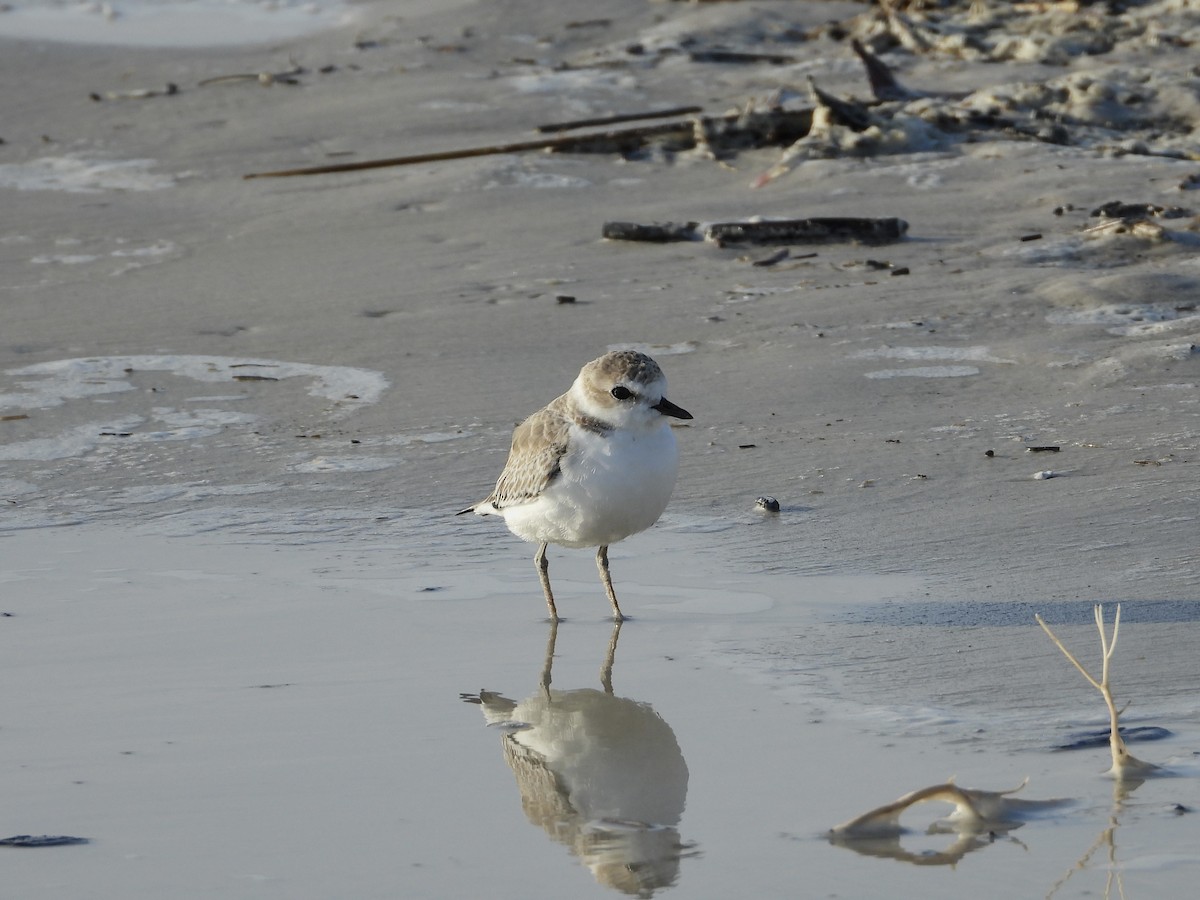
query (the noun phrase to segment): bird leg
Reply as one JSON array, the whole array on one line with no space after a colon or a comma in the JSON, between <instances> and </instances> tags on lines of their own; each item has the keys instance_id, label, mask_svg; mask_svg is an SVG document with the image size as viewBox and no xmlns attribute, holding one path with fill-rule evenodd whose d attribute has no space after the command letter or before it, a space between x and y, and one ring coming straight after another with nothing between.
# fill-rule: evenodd
<instances>
[{"instance_id":1,"label":"bird leg","mask_svg":"<svg viewBox=\"0 0 1200 900\"><path fill-rule=\"evenodd\" d=\"M601 682L605 693L613 696L612 673L617 645L623 619L616 619L614 623L605 660L601 670Z\"/></svg>"},{"instance_id":2,"label":"bird leg","mask_svg":"<svg viewBox=\"0 0 1200 900\"><path fill-rule=\"evenodd\" d=\"M559 620L548 575L548 560L546 556L548 544L543 542L534 558L549 611L550 620L556 624Z\"/></svg>"},{"instance_id":3,"label":"bird leg","mask_svg":"<svg viewBox=\"0 0 1200 900\"><path fill-rule=\"evenodd\" d=\"M610 577L608 557L608 545L602 545L598 549L596 560L601 579L613 610L613 619L618 622L624 621L625 617L620 610Z\"/></svg>"},{"instance_id":4,"label":"bird leg","mask_svg":"<svg viewBox=\"0 0 1200 900\"><path fill-rule=\"evenodd\" d=\"M550 629L543 668L540 683L544 697L549 701L552 676L552 668L555 650L558 620L551 620Z\"/></svg>"}]
</instances>

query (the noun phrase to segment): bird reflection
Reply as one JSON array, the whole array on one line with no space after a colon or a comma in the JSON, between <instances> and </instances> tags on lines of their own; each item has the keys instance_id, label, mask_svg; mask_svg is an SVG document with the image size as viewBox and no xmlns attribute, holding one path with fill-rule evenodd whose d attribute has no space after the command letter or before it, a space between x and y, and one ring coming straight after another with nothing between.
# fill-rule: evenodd
<instances>
[{"instance_id":1,"label":"bird reflection","mask_svg":"<svg viewBox=\"0 0 1200 900\"><path fill-rule=\"evenodd\" d=\"M649 897L677 881L681 857L695 855L694 848L681 842L677 829L685 803L689 772L671 727L647 704L613 694L612 671L621 622L614 625L600 679L602 689L559 690L550 688L557 627L552 623L538 691L519 703L487 690L462 699L479 704L489 725L503 727L502 751L516 778L526 817L579 858L599 883L632 896Z\"/></svg>"}]
</instances>

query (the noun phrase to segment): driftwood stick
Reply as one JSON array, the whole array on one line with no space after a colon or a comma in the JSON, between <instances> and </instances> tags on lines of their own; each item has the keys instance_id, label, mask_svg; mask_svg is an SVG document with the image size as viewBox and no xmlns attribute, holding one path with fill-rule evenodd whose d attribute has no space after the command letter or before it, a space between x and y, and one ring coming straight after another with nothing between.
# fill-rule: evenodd
<instances>
[{"instance_id":1,"label":"driftwood stick","mask_svg":"<svg viewBox=\"0 0 1200 900\"><path fill-rule=\"evenodd\" d=\"M604 222L601 236L607 239L659 243L705 239L723 246L738 244L779 245L849 241L879 244L902 240L909 227L904 220L897 218L816 217L805 219L727 222L710 224L701 231L697 222L671 222L648 224L618 221Z\"/></svg>"},{"instance_id":2,"label":"driftwood stick","mask_svg":"<svg viewBox=\"0 0 1200 900\"><path fill-rule=\"evenodd\" d=\"M242 177L248 179L337 173L485 156L541 150L565 152L595 152L598 145L615 149L638 147L647 140L676 133L685 136L690 135L693 127L691 122L674 122L589 134L551 137L533 140L389 158L248 174Z\"/></svg>"},{"instance_id":3,"label":"driftwood stick","mask_svg":"<svg viewBox=\"0 0 1200 900\"><path fill-rule=\"evenodd\" d=\"M698 222L678 223L671 222L646 225L636 223L615 221L603 223L601 236L606 239L660 243L700 240L700 236L697 231Z\"/></svg>"},{"instance_id":4,"label":"driftwood stick","mask_svg":"<svg viewBox=\"0 0 1200 900\"><path fill-rule=\"evenodd\" d=\"M268 178L337 173L539 150L574 153L623 153L635 151L655 140L680 151L695 147L695 118L577 135L561 135L525 141L380 159L247 174L244 179ZM743 122L740 114L705 117L699 120L716 132L722 133L724 142L731 146L754 147L772 144L789 144L808 131L811 123L811 109L796 111L779 110L759 121Z\"/></svg>"},{"instance_id":5,"label":"driftwood stick","mask_svg":"<svg viewBox=\"0 0 1200 900\"><path fill-rule=\"evenodd\" d=\"M548 149L577 138L554 138L448 151L442 151L389 158L247 174L242 177L246 180L261 178L286 177L358 171L370 169L476 157L480 156Z\"/></svg>"},{"instance_id":6,"label":"driftwood stick","mask_svg":"<svg viewBox=\"0 0 1200 900\"><path fill-rule=\"evenodd\" d=\"M856 240L866 243L884 243L902 240L908 228L906 221L894 217L877 219L844 217L817 218L750 222L729 222L711 224L705 231L705 238L722 246L733 244L785 244L818 243L843 240Z\"/></svg>"},{"instance_id":7,"label":"driftwood stick","mask_svg":"<svg viewBox=\"0 0 1200 900\"><path fill-rule=\"evenodd\" d=\"M702 107L696 106L683 106L666 109L639 113L618 114L610 116L538 125L535 130L539 133L554 133L588 127L597 127L656 118L665 118L703 113Z\"/></svg>"}]
</instances>

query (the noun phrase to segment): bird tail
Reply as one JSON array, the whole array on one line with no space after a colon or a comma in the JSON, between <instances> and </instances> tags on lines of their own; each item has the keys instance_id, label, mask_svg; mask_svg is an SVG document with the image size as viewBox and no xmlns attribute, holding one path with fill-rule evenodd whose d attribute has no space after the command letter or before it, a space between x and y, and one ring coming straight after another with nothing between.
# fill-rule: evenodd
<instances>
[{"instance_id":1,"label":"bird tail","mask_svg":"<svg viewBox=\"0 0 1200 900\"><path fill-rule=\"evenodd\" d=\"M461 515L472 512L479 516L496 515L502 515L499 508L495 505L491 498L478 502L460 511L455 515Z\"/></svg>"}]
</instances>

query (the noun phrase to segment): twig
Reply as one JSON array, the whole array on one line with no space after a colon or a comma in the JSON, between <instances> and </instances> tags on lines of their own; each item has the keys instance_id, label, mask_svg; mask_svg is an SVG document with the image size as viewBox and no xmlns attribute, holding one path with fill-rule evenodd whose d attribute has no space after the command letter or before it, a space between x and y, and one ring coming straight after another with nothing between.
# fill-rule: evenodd
<instances>
[{"instance_id":1,"label":"twig","mask_svg":"<svg viewBox=\"0 0 1200 900\"><path fill-rule=\"evenodd\" d=\"M1099 632L1103 656L1100 680L1094 678L1052 631L1040 615L1035 614L1035 620L1060 650L1094 688L1100 691L1106 702L1110 719L1110 747L1113 761L1110 774L1119 779L1142 774L1157 769L1155 765L1138 760L1129 753L1119 730L1119 711L1116 706L1110 686L1110 663L1115 651L1120 621L1120 603L1115 614L1111 641L1105 631L1102 605L1098 604L1094 607L1094 618Z\"/></svg>"},{"instance_id":2,"label":"twig","mask_svg":"<svg viewBox=\"0 0 1200 900\"><path fill-rule=\"evenodd\" d=\"M249 73L240 73L213 77L199 81L198 86L203 87L217 84L247 81L256 81L265 86L276 84L299 85L296 76L306 74L306 70L293 62L292 68L278 73L265 72Z\"/></svg>"},{"instance_id":3,"label":"twig","mask_svg":"<svg viewBox=\"0 0 1200 900\"><path fill-rule=\"evenodd\" d=\"M538 125L535 130L539 133L554 133L588 127L596 127L657 118L664 118L702 113L702 107L696 106L682 106L667 109L638 113L618 114L609 116Z\"/></svg>"},{"instance_id":4,"label":"twig","mask_svg":"<svg viewBox=\"0 0 1200 900\"><path fill-rule=\"evenodd\" d=\"M1029 783L1027 778L1014 788L1003 791L987 791L958 787L952 780L911 792L890 803L869 811L831 829L829 835L852 839L884 837L901 833L900 815L910 807L928 801L948 802L956 807L952 818L959 833L977 833L1011 828L1020 822L1020 813L1062 806L1066 801L1057 799L1036 801L1013 800L1010 796L1019 792Z\"/></svg>"},{"instance_id":5,"label":"twig","mask_svg":"<svg viewBox=\"0 0 1200 900\"><path fill-rule=\"evenodd\" d=\"M599 142L619 148L623 143L631 147L639 146L647 139L673 133L690 134L691 123L669 123L577 136L563 136L486 146L348 163L247 174L244 179L325 174L443 161L537 150L553 150L563 152L581 152Z\"/></svg>"},{"instance_id":6,"label":"twig","mask_svg":"<svg viewBox=\"0 0 1200 900\"><path fill-rule=\"evenodd\" d=\"M788 258L790 254L790 250L785 247L766 257L761 259L751 261L751 265L755 267L771 267Z\"/></svg>"},{"instance_id":7,"label":"twig","mask_svg":"<svg viewBox=\"0 0 1200 900\"><path fill-rule=\"evenodd\" d=\"M299 176L336 173L538 150L581 153L627 153L635 151L656 140L674 149L685 150L695 147L695 126L691 119L578 135L556 136L533 140L373 160L246 174L243 179ZM811 127L811 110L776 110L767 115L745 118L740 114L703 117L702 121L720 133L722 144L741 147L759 147L773 144L788 145Z\"/></svg>"}]
</instances>

